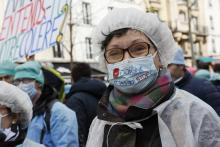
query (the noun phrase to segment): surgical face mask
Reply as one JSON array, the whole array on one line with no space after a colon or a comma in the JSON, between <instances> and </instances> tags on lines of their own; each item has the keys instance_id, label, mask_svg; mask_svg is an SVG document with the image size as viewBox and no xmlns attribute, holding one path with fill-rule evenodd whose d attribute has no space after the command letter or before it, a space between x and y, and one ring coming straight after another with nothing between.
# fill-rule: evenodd
<instances>
[{"instance_id":1,"label":"surgical face mask","mask_svg":"<svg viewBox=\"0 0 220 147\"><path fill-rule=\"evenodd\" d=\"M35 82L26 83L22 83L22 81L18 86L19 88L28 94L31 99L35 98L33 97L36 96L37 92L36 88L35 87Z\"/></svg>"},{"instance_id":2,"label":"surgical face mask","mask_svg":"<svg viewBox=\"0 0 220 147\"><path fill-rule=\"evenodd\" d=\"M156 53L153 55L149 55L144 57L134 58L133 58L126 60L113 64L108 64L107 66L108 72L108 76L110 84L114 85L114 87L124 93L129 94L135 94L139 93L144 90L142 89L147 89L147 87L154 83L154 82L157 78L158 74L158 72L157 68L156 68L153 60L156 54Z\"/></svg>"}]
</instances>

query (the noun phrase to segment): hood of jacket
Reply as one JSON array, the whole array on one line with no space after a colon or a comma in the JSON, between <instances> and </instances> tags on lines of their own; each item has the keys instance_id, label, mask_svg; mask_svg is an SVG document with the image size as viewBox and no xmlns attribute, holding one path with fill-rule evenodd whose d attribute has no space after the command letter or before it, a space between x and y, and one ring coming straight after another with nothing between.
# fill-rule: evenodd
<instances>
[{"instance_id":1,"label":"hood of jacket","mask_svg":"<svg viewBox=\"0 0 220 147\"><path fill-rule=\"evenodd\" d=\"M83 78L81 79L72 85L72 86L68 95L72 95L79 92L83 92L88 93L98 98L102 98L101 97L103 93L106 89L106 85L101 81L93 79L85 78Z\"/></svg>"}]
</instances>

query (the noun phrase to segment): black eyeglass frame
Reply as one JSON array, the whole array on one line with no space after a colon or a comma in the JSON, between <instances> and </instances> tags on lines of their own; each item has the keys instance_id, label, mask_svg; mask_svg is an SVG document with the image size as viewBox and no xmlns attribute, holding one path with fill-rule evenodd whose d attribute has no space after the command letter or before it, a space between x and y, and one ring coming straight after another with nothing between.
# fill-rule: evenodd
<instances>
[{"instance_id":1,"label":"black eyeglass frame","mask_svg":"<svg viewBox=\"0 0 220 147\"><path fill-rule=\"evenodd\" d=\"M108 50L105 49L104 54L105 59L107 62L107 63L111 64L122 61L124 58L125 52L127 51L129 55L133 58L139 57L137 56L133 56L131 52L130 54L130 49L132 49L132 46L143 43L147 45L148 47L148 49L145 55L142 56L147 56L149 53L150 48L155 47L151 44L146 42L138 42L134 44L133 44L126 48L112 48ZM122 56L123 55L121 59L114 62L109 62L108 57L107 59L106 54L109 52L107 51L112 51L113 49L117 50L121 49L119 50L123 52Z\"/></svg>"}]
</instances>

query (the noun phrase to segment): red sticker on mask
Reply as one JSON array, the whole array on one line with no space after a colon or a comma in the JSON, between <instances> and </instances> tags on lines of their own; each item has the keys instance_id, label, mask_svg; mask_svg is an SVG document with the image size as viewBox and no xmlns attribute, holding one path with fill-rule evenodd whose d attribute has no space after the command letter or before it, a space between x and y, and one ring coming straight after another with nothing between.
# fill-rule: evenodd
<instances>
[{"instance_id":1,"label":"red sticker on mask","mask_svg":"<svg viewBox=\"0 0 220 147\"><path fill-rule=\"evenodd\" d=\"M119 68L115 68L113 71L113 77L116 78L119 76Z\"/></svg>"}]
</instances>

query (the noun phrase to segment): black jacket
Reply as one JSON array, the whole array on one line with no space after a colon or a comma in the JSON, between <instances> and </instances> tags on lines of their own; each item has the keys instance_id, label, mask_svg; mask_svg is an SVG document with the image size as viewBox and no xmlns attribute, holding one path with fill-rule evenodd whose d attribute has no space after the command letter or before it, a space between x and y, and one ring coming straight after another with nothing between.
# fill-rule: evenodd
<instances>
[{"instance_id":1,"label":"black jacket","mask_svg":"<svg viewBox=\"0 0 220 147\"><path fill-rule=\"evenodd\" d=\"M96 80L86 79L88 78L82 78L72 86L70 91L68 95L69 97L66 101L66 105L70 108L76 112L79 130L78 135L79 133L79 139L80 147L82 147L86 145L86 143L90 126L92 121L96 115L98 102L106 88L105 84L100 81Z\"/></svg>"},{"instance_id":2,"label":"black jacket","mask_svg":"<svg viewBox=\"0 0 220 147\"><path fill-rule=\"evenodd\" d=\"M192 76L188 71L186 71L183 78L175 84L178 88L182 89L198 97L211 106L212 106L215 111L220 115L220 94L214 85L209 81L204 79L200 79Z\"/></svg>"},{"instance_id":3,"label":"black jacket","mask_svg":"<svg viewBox=\"0 0 220 147\"><path fill-rule=\"evenodd\" d=\"M130 106L127 111L124 118L122 118L112 113L109 109L109 97L111 90L112 92L113 87L109 86L103 95L100 101L99 100L98 111L98 119L103 120L110 122L114 122L119 124L119 125L109 125L105 125L104 130L104 137L102 145L102 147L162 147L162 145L159 131L158 120L158 116L157 112L152 109L156 107L170 98L174 92L174 84L171 84L171 88L170 89L169 94L162 98L160 100L155 106L149 109L144 109L133 106ZM141 129L137 128L136 130L129 127L125 125L120 125L120 124L119 122L123 123L128 122L136 122L140 123L143 128Z\"/></svg>"}]
</instances>

